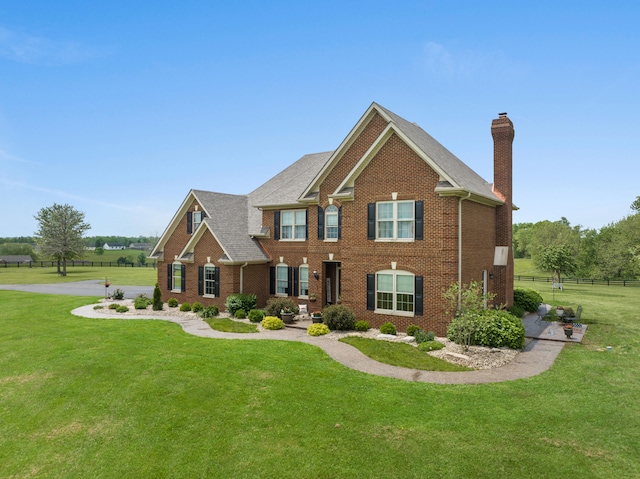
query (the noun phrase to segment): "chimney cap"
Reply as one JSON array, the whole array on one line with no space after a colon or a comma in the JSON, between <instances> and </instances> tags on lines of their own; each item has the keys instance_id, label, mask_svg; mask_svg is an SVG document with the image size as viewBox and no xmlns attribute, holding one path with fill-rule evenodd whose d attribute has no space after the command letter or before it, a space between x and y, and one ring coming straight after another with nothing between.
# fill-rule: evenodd
<instances>
[{"instance_id":1,"label":"chimney cap","mask_svg":"<svg viewBox=\"0 0 640 479\"><path fill-rule=\"evenodd\" d=\"M508 117L507 116L507 112L503 112L498 114L500 118Z\"/></svg>"}]
</instances>

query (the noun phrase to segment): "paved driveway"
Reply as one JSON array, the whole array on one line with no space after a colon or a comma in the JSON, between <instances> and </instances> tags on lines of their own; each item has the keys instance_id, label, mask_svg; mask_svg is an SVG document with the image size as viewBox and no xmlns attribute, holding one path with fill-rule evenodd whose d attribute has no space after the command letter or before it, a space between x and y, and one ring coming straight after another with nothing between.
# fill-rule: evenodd
<instances>
[{"instance_id":1,"label":"paved driveway","mask_svg":"<svg viewBox=\"0 0 640 479\"><path fill-rule=\"evenodd\" d=\"M49 294L84 296L105 296L105 288L102 280L87 280L85 281L72 282L53 284L33 284L11 285L0 285L0 290L10 290ZM139 294L144 293L151 299L154 287L150 286L124 286L113 284L108 289L110 295L117 288L123 290L127 299L133 299Z\"/></svg>"}]
</instances>

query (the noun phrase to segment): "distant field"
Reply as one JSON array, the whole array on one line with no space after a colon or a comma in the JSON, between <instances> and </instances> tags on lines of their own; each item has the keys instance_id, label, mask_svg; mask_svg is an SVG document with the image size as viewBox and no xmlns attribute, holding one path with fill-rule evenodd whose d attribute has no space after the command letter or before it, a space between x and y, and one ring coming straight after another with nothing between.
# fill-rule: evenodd
<instances>
[{"instance_id":1,"label":"distant field","mask_svg":"<svg viewBox=\"0 0 640 479\"><path fill-rule=\"evenodd\" d=\"M0 284L50 284L89 280L104 281L105 277L111 282L120 285L128 285L153 286L157 280L157 270L152 267L100 267L78 266L67 266L67 277L58 276L56 267L24 267L14 267L6 268L0 267Z\"/></svg>"},{"instance_id":2,"label":"distant field","mask_svg":"<svg viewBox=\"0 0 640 479\"><path fill-rule=\"evenodd\" d=\"M514 261L514 275L539 276L549 276L549 273L537 270L533 263L532 259L522 258L515 258Z\"/></svg>"}]
</instances>

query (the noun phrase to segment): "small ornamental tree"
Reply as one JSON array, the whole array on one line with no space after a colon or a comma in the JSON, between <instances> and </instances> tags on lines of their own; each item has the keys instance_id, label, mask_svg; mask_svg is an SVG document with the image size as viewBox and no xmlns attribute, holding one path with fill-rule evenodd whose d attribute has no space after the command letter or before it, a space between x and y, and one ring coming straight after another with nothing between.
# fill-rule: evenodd
<instances>
[{"instance_id":1,"label":"small ornamental tree","mask_svg":"<svg viewBox=\"0 0 640 479\"><path fill-rule=\"evenodd\" d=\"M157 282L155 286L153 294L152 305L152 309L155 311L161 311L163 308L163 303L161 297L161 291Z\"/></svg>"}]
</instances>

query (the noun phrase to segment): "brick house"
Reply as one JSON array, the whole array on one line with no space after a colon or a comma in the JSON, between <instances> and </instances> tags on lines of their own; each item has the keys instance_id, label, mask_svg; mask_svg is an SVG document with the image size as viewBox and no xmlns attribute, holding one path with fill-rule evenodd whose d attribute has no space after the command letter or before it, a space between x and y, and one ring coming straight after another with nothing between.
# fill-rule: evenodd
<instances>
[{"instance_id":1,"label":"brick house","mask_svg":"<svg viewBox=\"0 0 640 479\"><path fill-rule=\"evenodd\" d=\"M443 335L450 320L445 314L441 293L453 282L483 281L487 291L496 293L496 303L511 304L513 299L513 264L511 248L513 125L504 113L492 122L491 131L494 141L494 184L486 182L421 128L373 102L335 151L306 155L249 194L233 195L191 189L149 257L158 260L158 279L165 301L172 296L183 302L198 301L206 305L215 304L223 310L226 297L233 292L255 293L260 307L272 296L290 296L297 304L308 304L311 311L339 302L353 309L357 317L376 327L390 320L402 331L411 323Z\"/></svg>"}]
</instances>

